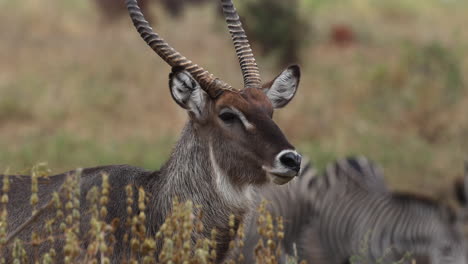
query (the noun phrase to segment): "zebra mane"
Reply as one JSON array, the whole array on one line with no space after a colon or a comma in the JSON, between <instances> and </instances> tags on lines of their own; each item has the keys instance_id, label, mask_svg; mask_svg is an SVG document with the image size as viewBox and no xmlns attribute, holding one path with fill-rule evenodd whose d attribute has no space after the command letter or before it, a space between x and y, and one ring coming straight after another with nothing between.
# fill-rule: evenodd
<instances>
[{"instance_id":1,"label":"zebra mane","mask_svg":"<svg viewBox=\"0 0 468 264\"><path fill-rule=\"evenodd\" d=\"M324 175L326 177L327 185L331 187L337 184L354 185L369 191L381 193L387 193L389 192L384 179L384 175L383 171L379 165L363 156L353 156L337 160L334 162L329 164L326 168Z\"/></svg>"},{"instance_id":2,"label":"zebra mane","mask_svg":"<svg viewBox=\"0 0 468 264\"><path fill-rule=\"evenodd\" d=\"M313 166L308 162L303 162L303 166L299 178L299 187L297 191L300 192L301 197L305 197L304 199L308 200L313 209L311 210L318 210L322 205L323 197L330 195L344 195L349 192L353 192L358 189L386 195L390 193L385 184L383 172L377 164L362 156L356 156L339 159L327 165L325 171L319 174Z\"/></svg>"}]
</instances>

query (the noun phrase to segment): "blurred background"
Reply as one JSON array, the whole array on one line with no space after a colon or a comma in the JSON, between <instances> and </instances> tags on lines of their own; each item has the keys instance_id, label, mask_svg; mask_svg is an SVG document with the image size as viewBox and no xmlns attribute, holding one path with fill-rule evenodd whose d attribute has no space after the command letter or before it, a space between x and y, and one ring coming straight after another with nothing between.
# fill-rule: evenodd
<instances>
[{"instance_id":1,"label":"blurred background","mask_svg":"<svg viewBox=\"0 0 468 264\"><path fill-rule=\"evenodd\" d=\"M301 63L302 77L298 95L288 107L275 113L275 119L294 145L320 168L337 157L362 154L380 163L384 168L389 183L394 189L419 192L440 198L450 191L454 179L463 175L463 160L468 158L468 58L467 1L440 0L236 0L236 4L245 24L265 80L274 78L286 64ZM125 163L156 170L167 158L188 115L172 101L168 87L168 76L170 69L138 36L123 8L123 0L30 0L12 1L0 0L0 172L25 173L38 162L46 162L55 174L78 167ZM154 28L178 50L219 77L238 87L243 83L230 39L216 0L148 0L143 3Z\"/></svg>"}]
</instances>

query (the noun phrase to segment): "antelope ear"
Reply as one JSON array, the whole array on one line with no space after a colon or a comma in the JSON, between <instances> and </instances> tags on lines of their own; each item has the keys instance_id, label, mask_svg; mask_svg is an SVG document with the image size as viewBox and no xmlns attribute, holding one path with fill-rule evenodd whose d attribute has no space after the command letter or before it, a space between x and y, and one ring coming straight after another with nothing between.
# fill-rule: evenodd
<instances>
[{"instance_id":1,"label":"antelope ear","mask_svg":"<svg viewBox=\"0 0 468 264\"><path fill-rule=\"evenodd\" d=\"M196 118L201 119L206 107L209 98L207 94L201 87L197 81L193 78L189 72L185 70L181 67L174 67L169 77L169 86L171 94L176 103L185 109L189 111L189 113L195 116Z\"/></svg>"},{"instance_id":2,"label":"antelope ear","mask_svg":"<svg viewBox=\"0 0 468 264\"><path fill-rule=\"evenodd\" d=\"M270 100L274 108L281 108L289 103L296 93L299 84L300 76L300 69L298 65L291 65L279 75L270 83L272 85L265 85L268 87L264 87L264 91L267 96Z\"/></svg>"}]
</instances>

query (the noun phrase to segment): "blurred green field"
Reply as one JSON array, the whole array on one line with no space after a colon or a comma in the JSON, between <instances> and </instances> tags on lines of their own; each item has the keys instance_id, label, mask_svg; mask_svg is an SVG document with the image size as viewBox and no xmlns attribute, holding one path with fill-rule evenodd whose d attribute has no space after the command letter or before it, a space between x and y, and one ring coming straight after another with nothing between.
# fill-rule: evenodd
<instances>
[{"instance_id":1,"label":"blurred green field","mask_svg":"<svg viewBox=\"0 0 468 264\"><path fill-rule=\"evenodd\" d=\"M464 1L408 0L350 0L334 1L302 0L302 12L309 17L313 36L303 54L303 75L298 96L287 108L275 113L275 118L290 140L319 167L339 156L363 154L382 164L391 185L398 190L414 190L438 197L450 188L453 180L462 174L463 160L468 158L468 32L466 28L466 13L468 6ZM169 68L140 39L127 18L110 25L103 22L89 0L34 0L0 1L0 172L25 173L37 162L47 162L54 172L97 165L126 163L156 170L167 158L187 116L171 99L167 83ZM182 19L174 21L156 7L157 29L162 36L188 57L211 72L238 87L241 83L240 73L229 36L222 21L214 15L214 5L190 9ZM340 48L330 43L329 32L335 24L345 24L354 30L356 41L350 47ZM258 58L264 78L272 78L278 73L270 58Z\"/></svg>"}]
</instances>

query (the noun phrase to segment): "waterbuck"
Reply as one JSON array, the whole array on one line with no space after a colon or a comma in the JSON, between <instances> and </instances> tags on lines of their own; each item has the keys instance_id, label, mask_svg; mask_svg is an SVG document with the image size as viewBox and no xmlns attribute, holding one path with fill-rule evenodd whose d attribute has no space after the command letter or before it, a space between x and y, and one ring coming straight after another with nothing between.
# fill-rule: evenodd
<instances>
[{"instance_id":1,"label":"waterbuck","mask_svg":"<svg viewBox=\"0 0 468 264\"><path fill-rule=\"evenodd\" d=\"M84 196L94 186L102 186L102 173L109 175L109 197L106 222L118 218L121 224L116 226L114 232L116 240L112 262L118 262L130 246L124 242L126 211L125 186L130 185L143 188L148 195L146 230L149 236L154 236L169 213L175 196L182 201L191 200L203 210L202 222L206 228L196 237L209 237L211 228L216 228L218 232L216 239L216 262L221 262L227 257L229 245L229 215L235 215L235 229L240 225L249 209L249 202L253 188L272 182L283 185L299 173L301 158L272 119L273 109L285 106L294 96L298 88L300 73L299 66L290 66L270 82L262 85L257 65L236 11L231 0L221 0L223 9L239 61L244 80L244 89L238 91L212 75L180 54L154 32L142 14L136 0L125 0L130 16L137 30L149 46L173 68L169 76L169 90L174 101L187 111L189 118L169 159L159 171L150 171L126 165L115 165L82 169L80 181L81 242L84 248L88 243L86 234L90 227L88 214L92 205ZM29 191L31 187L31 178L27 176L11 176L8 209L8 231L23 240L29 240L31 233L40 229L46 220L56 214L52 209L43 211L31 221L32 208L29 202ZM60 189L66 178L66 173L39 180L39 208L50 202L53 191ZM40 252L48 248L45 242L36 248ZM56 243L58 255L62 252L63 243ZM33 258L33 253L28 249L29 258ZM22 226L26 221L28 226Z\"/></svg>"}]
</instances>

